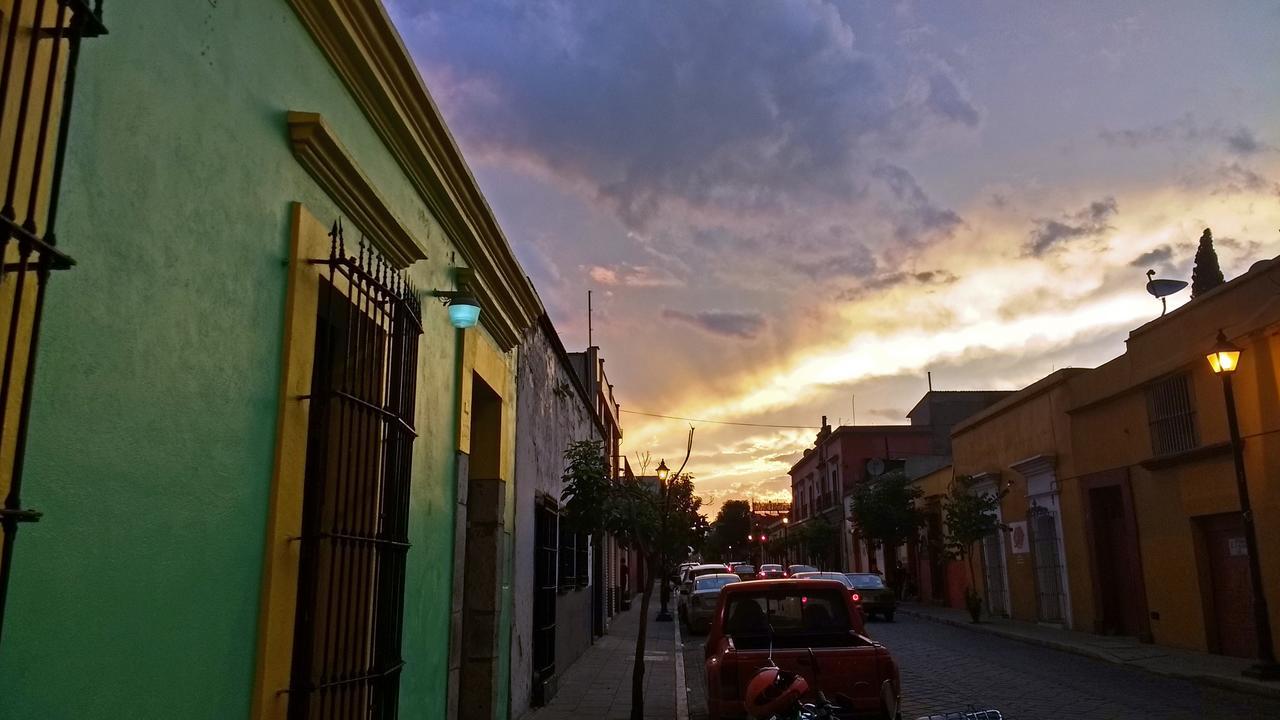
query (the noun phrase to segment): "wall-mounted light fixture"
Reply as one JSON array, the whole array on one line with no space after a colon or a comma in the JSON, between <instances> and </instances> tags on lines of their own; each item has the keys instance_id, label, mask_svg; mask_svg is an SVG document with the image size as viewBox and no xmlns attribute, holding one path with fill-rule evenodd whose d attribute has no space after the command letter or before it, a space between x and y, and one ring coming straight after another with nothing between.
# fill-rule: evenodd
<instances>
[{"instance_id":1,"label":"wall-mounted light fixture","mask_svg":"<svg viewBox=\"0 0 1280 720\"><path fill-rule=\"evenodd\" d=\"M443 304L447 306L451 325L459 329L467 329L473 327L477 324L481 309L479 301L468 289L474 276L471 270L467 268L455 268L455 285L460 289L451 291L437 290L431 291L430 295L439 298Z\"/></svg>"}]
</instances>

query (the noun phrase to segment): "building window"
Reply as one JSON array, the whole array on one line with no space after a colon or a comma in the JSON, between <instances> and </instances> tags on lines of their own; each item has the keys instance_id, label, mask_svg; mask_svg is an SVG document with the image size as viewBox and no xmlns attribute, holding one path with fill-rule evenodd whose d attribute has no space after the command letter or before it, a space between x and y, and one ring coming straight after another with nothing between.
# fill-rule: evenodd
<instances>
[{"instance_id":1,"label":"building window","mask_svg":"<svg viewBox=\"0 0 1280 720\"><path fill-rule=\"evenodd\" d=\"M577 585L577 545L579 534L573 531L565 524L561 523L559 527L559 588L562 593L574 589Z\"/></svg>"},{"instance_id":2,"label":"building window","mask_svg":"<svg viewBox=\"0 0 1280 720\"><path fill-rule=\"evenodd\" d=\"M545 703L542 684L555 675L555 650L558 553L558 517L553 501L545 498L537 507L535 517L535 567L534 626L532 639L534 692L539 705Z\"/></svg>"},{"instance_id":3,"label":"building window","mask_svg":"<svg viewBox=\"0 0 1280 720\"><path fill-rule=\"evenodd\" d=\"M403 594L408 536L408 517L420 316L418 294L366 246L355 256L346 255L340 224L335 226L319 289L304 478L300 564L288 712L290 720L324 717L353 718L394 717L399 691Z\"/></svg>"},{"instance_id":4,"label":"building window","mask_svg":"<svg viewBox=\"0 0 1280 720\"><path fill-rule=\"evenodd\" d=\"M1160 456L1190 450L1198 445L1194 407L1192 403L1188 376L1182 373L1146 387L1146 397L1153 455Z\"/></svg>"},{"instance_id":5,"label":"building window","mask_svg":"<svg viewBox=\"0 0 1280 720\"><path fill-rule=\"evenodd\" d=\"M576 540L577 544L575 557L576 565L575 579L577 588L584 588L589 584L590 576L590 535L583 533L579 533Z\"/></svg>"}]
</instances>

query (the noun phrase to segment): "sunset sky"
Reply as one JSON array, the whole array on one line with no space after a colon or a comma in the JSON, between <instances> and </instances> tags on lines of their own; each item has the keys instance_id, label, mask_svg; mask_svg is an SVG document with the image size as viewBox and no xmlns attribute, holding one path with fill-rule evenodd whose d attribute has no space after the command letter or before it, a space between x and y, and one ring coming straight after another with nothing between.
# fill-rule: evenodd
<instances>
[{"instance_id":1,"label":"sunset sky","mask_svg":"<svg viewBox=\"0 0 1280 720\"><path fill-rule=\"evenodd\" d=\"M1146 270L1186 280L1202 228L1211 227L1227 278L1280 251L1280 10L1275 2L1039 3L826 1L534 2L390 0L389 9L519 258L571 351L587 345L586 290L595 290L595 337L624 410L787 427L745 427L698 423L690 469L710 506L732 497L780 497L788 486L786 472L821 422L902 423L932 370L935 389L1019 388L1061 366L1093 366L1122 352L1126 332L1159 314L1160 304L1144 292ZM688 423L626 414L624 448L634 467L641 451L679 460Z\"/></svg>"}]
</instances>

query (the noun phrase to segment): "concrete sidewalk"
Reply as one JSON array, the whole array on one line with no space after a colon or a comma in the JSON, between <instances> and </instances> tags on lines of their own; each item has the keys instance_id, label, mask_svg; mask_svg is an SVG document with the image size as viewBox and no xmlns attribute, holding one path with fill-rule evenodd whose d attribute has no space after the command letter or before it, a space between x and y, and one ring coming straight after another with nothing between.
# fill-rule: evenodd
<instances>
[{"instance_id":1,"label":"concrete sidewalk","mask_svg":"<svg viewBox=\"0 0 1280 720\"><path fill-rule=\"evenodd\" d=\"M608 634L600 638L560 676L558 691L550 703L523 716L522 720L625 720L630 717L632 673L636 638L639 624L640 604L637 600L630 609L615 617ZM658 611L656 593L647 630L644 683L646 720L671 720L677 717L676 670L680 656L676 649L674 622L654 622L652 617Z\"/></svg>"},{"instance_id":2,"label":"concrete sidewalk","mask_svg":"<svg viewBox=\"0 0 1280 720\"><path fill-rule=\"evenodd\" d=\"M1106 636L1068 630L1027 622L999 618L985 619L979 624L972 624L965 610L902 602L898 608L900 614L996 635L1006 638L1141 669L1159 675L1184 679L1201 684L1280 699L1280 683L1261 681L1241 676L1241 671L1253 664L1250 660L1196 652L1142 643L1131 637Z\"/></svg>"}]
</instances>

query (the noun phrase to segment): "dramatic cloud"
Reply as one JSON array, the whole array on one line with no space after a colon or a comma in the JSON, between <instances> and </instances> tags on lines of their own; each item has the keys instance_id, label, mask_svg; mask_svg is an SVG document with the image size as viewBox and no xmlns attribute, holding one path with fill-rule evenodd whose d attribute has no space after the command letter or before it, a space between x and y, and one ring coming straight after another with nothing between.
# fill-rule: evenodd
<instances>
[{"instance_id":1,"label":"dramatic cloud","mask_svg":"<svg viewBox=\"0 0 1280 720\"><path fill-rule=\"evenodd\" d=\"M1146 268L1185 279L1201 229L1213 226L1227 277L1280 250L1279 86L1258 73L1274 56L1274 9L1263 3L1241 4L1228 14L1208 5L1165 10L1125 2L1096 5L1086 14L1066 6L803 0L700 0L691 4L611 0L384 0L468 163L570 349L588 340L582 292L594 287L594 342L602 347L624 408L761 426L699 424L691 467L710 511L725 497L785 495L787 468L812 440L820 416L864 422L905 422L898 410L917 402L929 370L938 388L1016 388L1066 365L1094 366L1122 351L1125 334L1161 311L1144 289ZM687 422L627 414L624 453L682 454ZM1210 62L1187 51L1196 44L1233 49Z\"/></svg>"},{"instance_id":2,"label":"dramatic cloud","mask_svg":"<svg viewBox=\"0 0 1280 720\"><path fill-rule=\"evenodd\" d=\"M665 308L662 314L664 318L688 324L711 334L740 339L754 339L767 324L762 315L754 312L710 311L691 313Z\"/></svg>"},{"instance_id":3,"label":"dramatic cloud","mask_svg":"<svg viewBox=\"0 0 1280 720\"><path fill-rule=\"evenodd\" d=\"M1083 238L1098 237L1109 229L1107 222L1118 210L1115 198L1108 197L1091 203L1084 209L1062 220L1041 219L1037 221L1037 226L1032 232L1024 249L1027 254L1038 257L1067 242Z\"/></svg>"}]
</instances>

